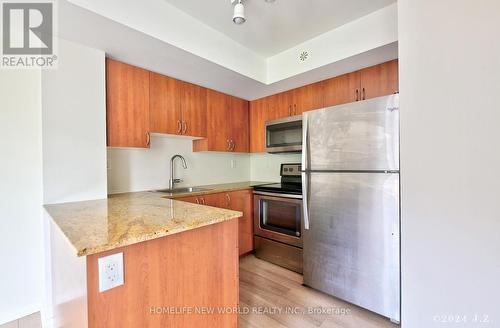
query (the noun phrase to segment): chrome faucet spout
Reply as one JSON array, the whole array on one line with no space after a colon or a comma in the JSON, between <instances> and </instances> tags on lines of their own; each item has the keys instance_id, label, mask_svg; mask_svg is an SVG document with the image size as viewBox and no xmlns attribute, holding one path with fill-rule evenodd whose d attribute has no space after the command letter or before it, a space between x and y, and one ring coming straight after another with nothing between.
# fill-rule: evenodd
<instances>
[{"instance_id":1,"label":"chrome faucet spout","mask_svg":"<svg viewBox=\"0 0 500 328\"><path fill-rule=\"evenodd\" d=\"M183 180L174 178L174 162L176 158L179 158L181 160L182 166L185 169L187 169L187 165L186 161L184 157L178 154L177 154L173 156L172 157L170 161L170 170L169 189L173 191L175 183L179 183Z\"/></svg>"}]
</instances>

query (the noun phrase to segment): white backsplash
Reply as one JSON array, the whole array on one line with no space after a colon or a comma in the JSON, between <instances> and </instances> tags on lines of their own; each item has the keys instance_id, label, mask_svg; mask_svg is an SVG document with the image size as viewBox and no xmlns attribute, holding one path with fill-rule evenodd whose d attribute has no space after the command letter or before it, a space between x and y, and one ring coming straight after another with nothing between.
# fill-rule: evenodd
<instances>
[{"instance_id":1,"label":"white backsplash","mask_svg":"<svg viewBox=\"0 0 500 328\"><path fill-rule=\"evenodd\" d=\"M260 153L250 154L250 179L253 181L265 181L276 182L280 181L280 164L285 163L301 163L301 154L276 154Z\"/></svg>"},{"instance_id":2,"label":"white backsplash","mask_svg":"<svg viewBox=\"0 0 500 328\"><path fill-rule=\"evenodd\" d=\"M269 154L265 153L251 154L238 154L219 152L192 152L192 139L183 137L157 135L153 134L151 138L151 149L121 148L108 148L107 152L108 170L108 190L109 194L118 193L160 189L167 188L170 174L170 159L174 154L179 154L185 157L188 166L187 170L182 168L180 160L175 161L175 177L184 180L177 186L200 186L209 184L226 183L245 181L254 181L275 182L280 180L280 163L300 163L300 154Z\"/></svg>"},{"instance_id":3,"label":"white backsplash","mask_svg":"<svg viewBox=\"0 0 500 328\"><path fill-rule=\"evenodd\" d=\"M202 152L198 153L192 152L192 139L183 137L152 135L150 149L116 148L108 148L108 187L109 193L114 193L160 189L168 187L168 183L170 172L170 159L174 154L179 154L185 157L189 169L183 169L180 160L175 161L175 177L185 180L178 186L195 186L218 183L226 183L250 180L250 154L237 154L218 152Z\"/></svg>"}]
</instances>

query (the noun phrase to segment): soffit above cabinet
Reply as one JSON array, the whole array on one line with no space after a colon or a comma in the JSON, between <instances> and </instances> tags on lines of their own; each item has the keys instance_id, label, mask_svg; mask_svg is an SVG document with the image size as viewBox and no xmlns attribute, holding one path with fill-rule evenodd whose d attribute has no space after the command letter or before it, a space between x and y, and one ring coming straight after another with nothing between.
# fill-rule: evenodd
<instances>
[{"instance_id":1,"label":"soffit above cabinet","mask_svg":"<svg viewBox=\"0 0 500 328\"><path fill-rule=\"evenodd\" d=\"M106 51L108 56L127 63L249 100L261 97L397 58L397 4L390 0L357 0L329 15L314 13L320 8L329 8L340 1L313 0L309 9L305 10L300 22L296 21L303 1L295 0L286 0L293 7L290 14L275 16L271 11L261 16L268 6L282 6L285 0L277 0L274 4L248 2L248 21L243 26L232 26L230 31L221 32L225 23L216 24L196 17L190 8L196 4L202 7L210 3L214 6L211 14L226 5L231 10L230 2L221 0L213 1L191 0L182 1L150 0L137 1L131 0L64 0L58 2L58 35L62 38ZM263 40L259 46L255 40L247 40L249 32L260 18L265 20L256 35ZM263 34L270 25L273 17L282 23L281 28ZM311 23L314 15L319 17L317 22ZM254 5L258 15L250 13ZM246 28L234 31L235 27ZM210 15L210 20L217 20Z\"/></svg>"}]
</instances>

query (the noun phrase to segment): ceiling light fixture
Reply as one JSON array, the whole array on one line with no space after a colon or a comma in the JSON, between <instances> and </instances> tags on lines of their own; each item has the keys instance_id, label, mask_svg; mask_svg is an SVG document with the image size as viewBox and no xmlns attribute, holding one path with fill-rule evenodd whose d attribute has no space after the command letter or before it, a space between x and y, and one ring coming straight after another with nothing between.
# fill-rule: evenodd
<instances>
[{"instance_id":1,"label":"ceiling light fixture","mask_svg":"<svg viewBox=\"0 0 500 328\"><path fill-rule=\"evenodd\" d=\"M242 1L244 0L231 0L231 4L234 5L234 11L233 18L233 22L238 25L244 24L246 20L245 15L244 7Z\"/></svg>"}]
</instances>

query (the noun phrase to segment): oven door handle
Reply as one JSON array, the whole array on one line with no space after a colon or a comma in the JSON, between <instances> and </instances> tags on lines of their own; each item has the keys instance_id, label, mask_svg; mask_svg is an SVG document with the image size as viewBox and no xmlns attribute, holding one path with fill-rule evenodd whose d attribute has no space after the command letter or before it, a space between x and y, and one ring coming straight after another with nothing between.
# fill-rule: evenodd
<instances>
[{"instance_id":1,"label":"oven door handle","mask_svg":"<svg viewBox=\"0 0 500 328\"><path fill-rule=\"evenodd\" d=\"M303 212L304 228L305 230L309 230L309 220L308 201L309 197L308 196L309 192L308 173L309 172L302 172L301 175L302 175L303 195Z\"/></svg>"},{"instance_id":2,"label":"oven door handle","mask_svg":"<svg viewBox=\"0 0 500 328\"><path fill-rule=\"evenodd\" d=\"M260 195L265 196L278 197L294 199L302 199L302 195L287 194L283 194L279 193L270 192L254 191L254 195Z\"/></svg>"}]
</instances>

